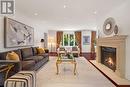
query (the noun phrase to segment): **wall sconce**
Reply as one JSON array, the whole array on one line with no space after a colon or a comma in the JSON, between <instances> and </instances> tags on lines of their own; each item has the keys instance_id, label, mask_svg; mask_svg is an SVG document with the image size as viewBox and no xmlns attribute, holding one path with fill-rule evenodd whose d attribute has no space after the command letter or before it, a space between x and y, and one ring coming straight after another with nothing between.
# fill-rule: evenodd
<instances>
[{"instance_id":1,"label":"wall sconce","mask_svg":"<svg viewBox=\"0 0 130 87\"><path fill-rule=\"evenodd\" d=\"M44 39L41 39L41 42L44 42Z\"/></svg>"},{"instance_id":2,"label":"wall sconce","mask_svg":"<svg viewBox=\"0 0 130 87\"><path fill-rule=\"evenodd\" d=\"M41 39L41 47L45 48L44 47L44 39Z\"/></svg>"}]
</instances>

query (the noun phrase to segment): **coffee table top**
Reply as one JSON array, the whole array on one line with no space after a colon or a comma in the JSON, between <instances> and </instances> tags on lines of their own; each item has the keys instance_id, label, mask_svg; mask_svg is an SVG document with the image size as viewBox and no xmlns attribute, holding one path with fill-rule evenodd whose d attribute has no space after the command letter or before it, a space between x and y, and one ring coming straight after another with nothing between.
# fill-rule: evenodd
<instances>
[{"instance_id":1,"label":"coffee table top","mask_svg":"<svg viewBox=\"0 0 130 87\"><path fill-rule=\"evenodd\" d=\"M66 62L74 62L75 61L75 57L74 56L70 54L69 56L67 55L62 55L58 56L58 57L57 61Z\"/></svg>"}]
</instances>

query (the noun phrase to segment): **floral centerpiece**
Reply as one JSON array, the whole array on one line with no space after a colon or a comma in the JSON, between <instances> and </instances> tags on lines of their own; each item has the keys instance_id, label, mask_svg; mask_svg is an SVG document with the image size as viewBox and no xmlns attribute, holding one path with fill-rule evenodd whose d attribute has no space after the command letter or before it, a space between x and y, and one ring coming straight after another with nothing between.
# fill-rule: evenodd
<instances>
[{"instance_id":1,"label":"floral centerpiece","mask_svg":"<svg viewBox=\"0 0 130 87\"><path fill-rule=\"evenodd\" d=\"M69 59L73 59L74 58L72 53L67 53L68 60Z\"/></svg>"}]
</instances>

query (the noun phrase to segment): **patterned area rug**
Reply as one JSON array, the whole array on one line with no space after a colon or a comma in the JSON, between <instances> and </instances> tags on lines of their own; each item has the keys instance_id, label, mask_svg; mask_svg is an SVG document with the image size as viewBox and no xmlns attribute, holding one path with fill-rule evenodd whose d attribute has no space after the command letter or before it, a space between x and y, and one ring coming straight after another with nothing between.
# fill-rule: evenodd
<instances>
[{"instance_id":1,"label":"patterned area rug","mask_svg":"<svg viewBox=\"0 0 130 87\"><path fill-rule=\"evenodd\" d=\"M104 76L94 67L87 61L84 57L76 58L77 66L76 75L73 74L73 66L74 68L73 64L69 63L64 63L59 65L59 73L60 74L56 75L56 57L50 57L50 61L37 72L37 87L116 87Z\"/></svg>"}]
</instances>

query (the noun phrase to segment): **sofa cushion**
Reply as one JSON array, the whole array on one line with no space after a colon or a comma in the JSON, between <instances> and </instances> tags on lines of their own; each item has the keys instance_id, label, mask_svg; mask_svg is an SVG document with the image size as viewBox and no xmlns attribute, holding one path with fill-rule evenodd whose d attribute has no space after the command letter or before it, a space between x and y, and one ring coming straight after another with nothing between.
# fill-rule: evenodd
<instances>
[{"instance_id":1,"label":"sofa cushion","mask_svg":"<svg viewBox=\"0 0 130 87\"><path fill-rule=\"evenodd\" d=\"M14 52L18 54L20 60L22 60L21 51L20 49L16 50L13 50Z\"/></svg>"},{"instance_id":2,"label":"sofa cushion","mask_svg":"<svg viewBox=\"0 0 130 87\"><path fill-rule=\"evenodd\" d=\"M8 52L4 52L0 53L0 60L6 60L7 53L12 52L10 51L6 51ZM21 54L21 50L19 49L17 50L12 50L19 55L20 60L22 60Z\"/></svg>"},{"instance_id":3,"label":"sofa cushion","mask_svg":"<svg viewBox=\"0 0 130 87\"><path fill-rule=\"evenodd\" d=\"M44 53L42 54L38 54L38 56L43 56L44 58L49 56L49 54L48 53Z\"/></svg>"},{"instance_id":4,"label":"sofa cushion","mask_svg":"<svg viewBox=\"0 0 130 87\"><path fill-rule=\"evenodd\" d=\"M22 70L30 70L30 68L35 66L35 61L34 60L30 60L28 61L24 61L20 62L22 63Z\"/></svg>"},{"instance_id":5,"label":"sofa cushion","mask_svg":"<svg viewBox=\"0 0 130 87\"><path fill-rule=\"evenodd\" d=\"M36 63L42 60L43 59L45 58L42 56L32 56L23 60L27 60L25 61L30 60L34 60L35 62Z\"/></svg>"},{"instance_id":6,"label":"sofa cushion","mask_svg":"<svg viewBox=\"0 0 130 87\"><path fill-rule=\"evenodd\" d=\"M31 57L29 56L33 56L33 53L32 48L25 48L21 49L21 51L23 59L26 58Z\"/></svg>"},{"instance_id":7,"label":"sofa cushion","mask_svg":"<svg viewBox=\"0 0 130 87\"><path fill-rule=\"evenodd\" d=\"M32 47L33 52L34 56L38 54L37 49L37 47Z\"/></svg>"},{"instance_id":8,"label":"sofa cushion","mask_svg":"<svg viewBox=\"0 0 130 87\"><path fill-rule=\"evenodd\" d=\"M34 59L36 63L43 60L45 58L41 56L34 56Z\"/></svg>"},{"instance_id":9,"label":"sofa cushion","mask_svg":"<svg viewBox=\"0 0 130 87\"><path fill-rule=\"evenodd\" d=\"M0 60L6 60L6 56L8 52L4 52L0 53Z\"/></svg>"}]
</instances>

